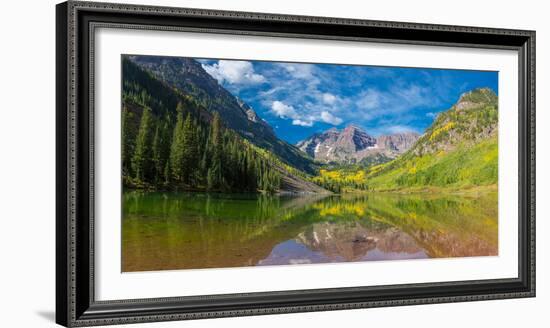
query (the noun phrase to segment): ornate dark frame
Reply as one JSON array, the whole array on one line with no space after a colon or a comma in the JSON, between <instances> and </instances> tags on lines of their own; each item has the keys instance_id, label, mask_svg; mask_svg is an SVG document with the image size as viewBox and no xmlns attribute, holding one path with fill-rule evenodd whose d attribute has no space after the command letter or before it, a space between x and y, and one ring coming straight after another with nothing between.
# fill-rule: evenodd
<instances>
[{"instance_id":1,"label":"ornate dark frame","mask_svg":"<svg viewBox=\"0 0 550 328\"><path fill-rule=\"evenodd\" d=\"M57 218L56 239L56 322L65 326L83 326L220 317L390 306L527 297L535 297L535 31L530 31L332 18L221 11L70 1L57 5L56 40L56 132L56 214ZM94 166L94 101L93 96L94 32L96 27L105 27L257 35L268 37L286 37L377 42L516 50L519 55L519 155L519 237L519 278L500 279L308 290L151 299L136 299L109 301L96 301L94 297Z\"/></svg>"}]
</instances>

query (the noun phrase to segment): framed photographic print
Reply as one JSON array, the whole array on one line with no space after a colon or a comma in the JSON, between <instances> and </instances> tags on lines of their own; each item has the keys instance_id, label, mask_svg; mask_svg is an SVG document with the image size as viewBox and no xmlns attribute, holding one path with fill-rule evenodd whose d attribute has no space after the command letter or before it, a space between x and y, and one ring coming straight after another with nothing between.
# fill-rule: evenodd
<instances>
[{"instance_id":1,"label":"framed photographic print","mask_svg":"<svg viewBox=\"0 0 550 328\"><path fill-rule=\"evenodd\" d=\"M63 326L82 326L480 300L535 296L535 31L358 20L70 1L57 5L57 292L56 321Z\"/></svg>"}]
</instances>

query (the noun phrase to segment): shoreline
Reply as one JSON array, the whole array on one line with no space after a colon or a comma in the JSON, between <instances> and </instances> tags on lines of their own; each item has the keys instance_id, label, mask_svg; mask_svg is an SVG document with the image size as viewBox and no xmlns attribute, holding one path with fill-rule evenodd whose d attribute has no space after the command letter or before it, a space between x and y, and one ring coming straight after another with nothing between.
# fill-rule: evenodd
<instances>
[{"instance_id":1,"label":"shoreline","mask_svg":"<svg viewBox=\"0 0 550 328\"><path fill-rule=\"evenodd\" d=\"M483 194L493 192L498 192L498 184L490 184L492 185L479 186L457 187L435 187L431 186L414 188L400 189L368 190L355 190L347 192L336 193L332 192L328 193L303 192L283 191L268 193L259 191L257 192L248 192L236 191L232 192L199 190L195 189L191 190L176 190L158 189L136 188L123 187L122 192L152 192L185 193L218 194L243 194L256 195L279 196L309 196L318 195L331 196L329 195L338 196L360 194L404 194L402 195L415 194L437 194L468 195Z\"/></svg>"},{"instance_id":2,"label":"shoreline","mask_svg":"<svg viewBox=\"0 0 550 328\"><path fill-rule=\"evenodd\" d=\"M492 184L490 185L478 186L456 187L437 187L431 186L410 188L396 189L388 189L376 190L360 191L356 193L383 193L406 194L427 194L431 193L435 194L439 193L468 195L482 193L494 192L498 192L498 184ZM356 192L350 192L351 194Z\"/></svg>"}]
</instances>

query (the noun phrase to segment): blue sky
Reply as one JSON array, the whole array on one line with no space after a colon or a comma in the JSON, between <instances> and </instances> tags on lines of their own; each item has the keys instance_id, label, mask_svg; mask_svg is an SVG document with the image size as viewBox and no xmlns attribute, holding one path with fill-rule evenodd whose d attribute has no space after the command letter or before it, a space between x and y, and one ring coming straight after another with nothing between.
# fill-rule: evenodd
<instances>
[{"instance_id":1,"label":"blue sky","mask_svg":"<svg viewBox=\"0 0 550 328\"><path fill-rule=\"evenodd\" d=\"M279 137L293 144L315 133L334 127L341 129L350 124L354 124L365 129L372 136L408 131L414 131L421 133L431 124L438 113L448 109L456 102L462 93L480 87L489 87L498 94L498 72L439 69L410 68L322 64L312 64L254 61L218 60L200 59L203 68L223 86L252 107L258 115L272 126Z\"/></svg>"}]
</instances>

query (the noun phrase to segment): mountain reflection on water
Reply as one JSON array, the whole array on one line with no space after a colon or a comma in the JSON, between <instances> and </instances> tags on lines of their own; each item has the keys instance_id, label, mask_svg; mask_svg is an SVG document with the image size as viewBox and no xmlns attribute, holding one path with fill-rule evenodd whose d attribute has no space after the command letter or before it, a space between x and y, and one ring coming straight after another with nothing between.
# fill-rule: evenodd
<instances>
[{"instance_id":1,"label":"mountain reflection on water","mask_svg":"<svg viewBox=\"0 0 550 328\"><path fill-rule=\"evenodd\" d=\"M311 196L274 196L242 194L163 193L128 192L124 194L122 262L124 272L178 269L236 267L244 266L344 262L498 255L497 193L486 193L472 196L415 194L407 195L385 193L353 195Z\"/></svg>"}]
</instances>

